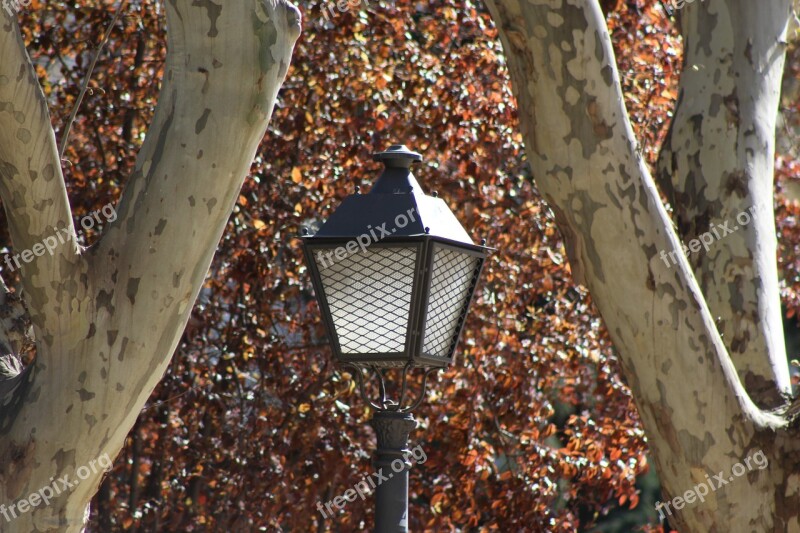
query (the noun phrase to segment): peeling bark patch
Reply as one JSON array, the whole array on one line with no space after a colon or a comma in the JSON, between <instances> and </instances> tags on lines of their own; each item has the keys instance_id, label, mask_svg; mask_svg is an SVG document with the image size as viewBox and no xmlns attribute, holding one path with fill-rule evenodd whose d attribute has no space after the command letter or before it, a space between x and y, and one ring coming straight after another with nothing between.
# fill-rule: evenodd
<instances>
[{"instance_id":1,"label":"peeling bark patch","mask_svg":"<svg viewBox=\"0 0 800 533\"><path fill-rule=\"evenodd\" d=\"M667 293L671 298L668 307L670 313L672 330L678 330L680 326L678 318L679 314L679 310L686 309L686 303L682 301L678 301L675 287L674 287L669 283L660 283L657 287L657 295L661 300Z\"/></svg>"},{"instance_id":2,"label":"peeling bark patch","mask_svg":"<svg viewBox=\"0 0 800 533\"><path fill-rule=\"evenodd\" d=\"M613 69L607 65L601 69L601 74L606 85L610 87L613 83Z\"/></svg>"},{"instance_id":3,"label":"peeling bark patch","mask_svg":"<svg viewBox=\"0 0 800 533\"><path fill-rule=\"evenodd\" d=\"M121 392L124 391L125 387L120 383L118 381L115 388L117 392Z\"/></svg>"},{"instance_id":4,"label":"peeling bark patch","mask_svg":"<svg viewBox=\"0 0 800 533\"><path fill-rule=\"evenodd\" d=\"M36 442L32 439L25 443L19 444L12 440L5 449L5 453L0 458L0 465L2 465L2 478L6 484L6 495L16 499L24 488L33 468L35 458Z\"/></svg>"},{"instance_id":5,"label":"peeling bark patch","mask_svg":"<svg viewBox=\"0 0 800 533\"><path fill-rule=\"evenodd\" d=\"M96 331L96 327L95 323L91 323L89 326L89 330L87 334L86 339L92 338L95 335Z\"/></svg>"},{"instance_id":6,"label":"peeling bark patch","mask_svg":"<svg viewBox=\"0 0 800 533\"><path fill-rule=\"evenodd\" d=\"M155 235L161 235L167 223L167 219L160 219L155 229Z\"/></svg>"},{"instance_id":7,"label":"peeling bark patch","mask_svg":"<svg viewBox=\"0 0 800 533\"><path fill-rule=\"evenodd\" d=\"M715 444L715 440L709 432L704 432L703 441L683 428L678 434L684 455L688 462L695 464L703 464L703 458L711 447Z\"/></svg>"},{"instance_id":8,"label":"peeling bark patch","mask_svg":"<svg viewBox=\"0 0 800 533\"><path fill-rule=\"evenodd\" d=\"M117 330L111 330L107 332L107 342L109 346L113 346L114 343L118 335L119 331Z\"/></svg>"},{"instance_id":9,"label":"peeling bark patch","mask_svg":"<svg viewBox=\"0 0 800 533\"><path fill-rule=\"evenodd\" d=\"M96 307L98 310L104 307L106 308L110 315L114 314L115 309L112 303L113 297L113 291L109 293L105 290L100 290L97 296L96 301Z\"/></svg>"},{"instance_id":10,"label":"peeling bark patch","mask_svg":"<svg viewBox=\"0 0 800 533\"><path fill-rule=\"evenodd\" d=\"M121 342L120 354L119 352L118 357L118 361L122 362L124 360L124 356L126 351L129 340L129 338L125 336Z\"/></svg>"},{"instance_id":11,"label":"peeling bark patch","mask_svg":"<svg viewBox=\"0 0 800 533\"><path fill-rule=\"evenodd\" d=\"M706 418L703 412L707 406L707 402L702 402L700 399L700 395L698 391L694 391L693 393L695 400L695 402L698 408L698 420L703 423L706 423Z\"/></svg>"},{"instance_id":12,"label":"peeling bark patch","mask_svg":"<svg viewBox=\"0 0 800 533\"><path fill-rule=\"evenodd\" d=\"M84 402L92 400L95 397L95 393L90 392L85 389L86 388L82 388L76 391L77 392L78 392L81 402Z\"/></svg>"},{"instance_id":13,"label":"peeling bark patch","mask_svg":"<svg viewBox=\"0 0 800 533\"><path fill-rule=\"evenodd\" d=\"M681 204L682 208L677 217L678 232L682 240L686 242L710 230L710 212L718 213L722 210L719 201L709 202L706 195L708 184L704 177L703 165L700 161L700 151L687 158L689 167L682 191L676 191L675 198L677 203ZM692 212L696 213L693 218L689 218L687 214Z\"/></svg>"},{"instance_id":14,"label":"peeling bark patch","mask_svg":"<svg viewBox=\"0 0 800 533\"><path fill-rule=\"evenodd\" d=\"M743 383L746 389L750 394L754 401L764 408L774 408L782 404L783 400L780 395L779 391L775 387L773 381L766 379L762 376L757 375L752 372L747 372L743 377Z\"/></svg>"},{"instance_id":15,"label":"peeling bark patch","mask_svg":"<svg viewBox=\"0 0 800 533\"><path fill-rule=\"evenodd\" d=\"M579 252L579 236L572 230L573 225L567 218L562 210L558 208L558 204L549 202L557 223L557 225L564 238L564 246L567 253L572 271L572 275L575 282L582 285L586 285L585 270L582 261L583 258Z\"/></svg>"},{"instance_id":16,"label":"peeling bark patch","mask_svg":"<svg viewBox=\"0 0 800 533\"><path fill-rule=\"evenodd\" d=\"M753 45L752 38L748 38L746 47L745 48L744 55L750 65L754 64L752 55L752 51Z\"/></svg>"},{"instance_id":17,"label":"peeling bark patch","mask_svg":"<svg viewBox=\"0 0 800 533\"><path fill-rule=\"evenodd\" d=\"M128 282L126 292L126 294L132 305L135 304L135 298L138 292L138 289L141 278L131 278Z\"/></svg>"},{"instance_id":18,"label":"peeling bark patch","mask_svg":"<svg viewBox=\"0 0 800 533\"><path fill-rule=\"evenodd\" d=\"M194 207L196 202L195 203L195 199L193 196L189 196L188 199L188 201L191 207Z\"/></svg>"},{"instance_id":19,"label":"peeling bark patch","mask_svg":"<svg viewBox=\"0 0 800 533\"><path fill-rule=\"evenodd\" d=\"M671 421L674 415L674 410L668 406L667 396L663 382L659 380L657 384L659 391L660 401L656 403L651 404L651 409L653 416L657 423L657 426L662 434L664 439L670 447L673 453L678 454L682 452L679 439L674 429L674 425Z\"/></svg>"},{"instance_id":20,"label":"peeling bark patch","mask_svg":"<svg viewBox=\"0 0 800 533\"><path fill-rule=\"evenodd\" d=\"M174 289L179 287L181 278L184 272L183 268L180 273L173 273L173 285Z\"/></svg>"},{"instance_id":21,"label":"peeling bark patch","mask_svg":"<svg viewBox=\"0 0 800 533\"><path fill-rule=\"evenodd\" d=\"M207 122L208 118L211 113L210 109L206 108L203 113L201 117L197 121L195 127L195 134L199 134L205 129Z\"/></svg>"},{"instance_id":22,"label":"peeling bark patch","mask_svg":"<svg viewBox=\"0 0 800 533\"><path fill-rule=\"evenodd\" d=\"M14 178L15 175L19 174L18 169L12 164L4 161L0 161L0 175L10 180Z\"/></svg>"},{"instance_id":23,"label":"peeling bark patch","mask_svg":"<svg viewBox=\"0 0 800 533\"><path fill-rule=\"evenodd\" d=\"M269 19L263 11L263 8L257 6L252 17L253 29L260 43L259 52L259 66L262 73L268 73L275 64L275 59L272 55L273 46L278 42L278 34L274 22ZM261 14L265 21L259 15L259 9L262 10Z\"/></svg>"},{"instance_id":24,"label":"peeling bark patch","mask_svg":"<svg viewBox=\"0 0 800 533\"><path fill-rule=\"evenodd\" d=\"M603 63L604 56L603 55L603 39L602 35L600 31L595 31L595 58L599 63Z\"/></svg>"},{"instance_id":25,"label":"peeling bark patch","mask_svg":"<svg viewBox=\"0 0 800 533\"><path fill-rule=\"evenodd\" d=\"M212 210L217 203L217 199L215 198L211 198L213 199L209 199L206 203L209 215L212 213Z\"/></svg>"},{"instance_id":26,"label":"peeling bark patch","mask_svg":"<svg viewBox=\"0 0 800 533\"><path fill-rule=\"evenodd\" d=\"M168 97L170 104L170 110L157 139L148 170L146 181L149 181L152 176L149 171L159 167L159 163L164 153L167 141L172 132L171 125L174 119L175 109L175 102L178 97L174 89L171 94L162 96L163 99ZM138 203L143 194L150 188L146 185L142 189L136 202Z\"/></svg>"},{"instance_id":27,"label":"peeling bark patch","mask_svg":"<svg viewBox=\"0 0 800 533\"><path fill-rule=\"evenodd\" d=\"M607 124L604 120L600 118L601 113L596 98L591 97L586 106L586 112L592 123L594 133L599 139L598 143L604 140L610 139L613 135L612 127Z\"/></svg>"},{"instance_id":28,"label":"peeling bark patch","mask_svg":"<svg viewBox=\"0 0 800 533\"><path fill-rule=\"evenodd\" d=\"M198 71L198 72L203 73L205 76L205 81L201 90L202 95L203 94L207 94L207 93L209 86L209 77L208 75L209 73L207 69L200 67L199 66Z\"/></svg>"},{"instance_id":29,"label":"peeling bark patch","mask_svg":"<svg viewBox=\"0 0 800 533\"><path fill-rule=\"evenodd\" d=\"M711 95L708 113L710 117L716 117L718 114L722 104L722 97L718 94Z\"/></svg>"},{"instance_id":30,"label":"peeling bark patch","mask_svg":"<svg viewBox=\"0 0 800 533\"><path fill-rule=\"evenodd\" d=\"M52 164L47 164L44 168L42 172L44 179L48 182L52 180L55 176L55 170Z\"/></svg>"},{"instance_id":31,"label":"peeling bark patch","mask_svg":"<svg viewBox=\"0 0 800 533\"><path fill-rule=\"evenodd\" d=\"M724 181L725 192L729 195L737 194L741 198L747 198L747 178L744 172L740 169L728 174Z\"/></svg>"},{"instance_id":32,"label":"peeling bark patch","mask_svg":"<svg viewBox=\"0 0 800 533\"><path fill-rule=\"evenodd\" d=\"M724 98L724 104L728 112L727 121L729 125L736 129L739 129L740 117L739 108L740 110L738 95L737 97L735 88L732 93Z\"/></svg>"},{"instance_id":33,"label":"peeling bark patch","mask_svg":"<svg viewBox=\"0 0 800 533\"><path fill-rule=\"evenodd\" d=\"M692 127L692 132L693 136L697 138L697 143L701 145L703 144L702 126L703 122L703 114L696 114L689 117L688 121Z\"/></svg>"},{"instance_id":34,"label":"peeling bark patch","mask_svg":"<svg viewBox=\"0 0 800 533\"><path fill-rule=\"evenodd\" d=\"M51 460L55 462L57 466L56 471L61 472L70 466L75 466L75 450L66 450L61 448L54 454Z\"/></svg>"},{"instance_id":35,"label":"peeling bark patch","mask_svg":"<svg viewBox=\"0 0 800 533\"><path fill-rule=\"evenodd\" d=\"M585 225L593 229L595 226L595 215L598 210L607 206L597 202L591 197L587 191L577 191L572 198L577 201L576 209L572 213L576 220L577 225L581 226ZM598 252L596 246L586 246L586 255L592 265L593 271L598 280L604 283L606 279L603 265ZM579 217L584 220L578 221Z\"/></svg>"},{"instance_id":36,"label":"peeling bark patch","mask_svg":"<svg viewBox=\"0 0 800 533\"><path fill-rule=\"evenodd\" d=\"M616 196L612 191L609 183L604 183L604 189L608 197L617 209L622 210L622 204L618 200Z\"/></svg>"},{"instance_id":37,"label":"peeling bark patch","mask_svg":"<svg viewBox=\"0 0 800 533\"><path fill-rule=\"evenodd\" d=\"M714 30L717 28L719 15L710 13L707 8L699 12L698 22L699 26L704 28L704 32L692 32L691 36L698 39L695 46L696 54L710 57L714 56L712 41L717 34ZM688 49L691 44L687 41L683 48ZM697 52L702 49L704 52Z\"/></svg>"},{"instance_id":38,"label":"peeling bark patch","mask_svg":"<svg viewBox=\"0 0 800 533\"><path fill-rule=\"evenodd\" d=\"M647 289L653 292L655 291L655 282L654 275L651 268L650 268L648 264L648 274L646 280L646 285Z\"/></svg>"},{"instance_id":39,"label":"peeling bark patch","mask_svg":"<svg viewBox=\"0 0 800 533\"><path fill-rule=\"evenodd\" d=\"M28 144L31 139L31 134L29 130L24 128L20 128L17 130L16 137L17 139L24 144Z\"/></svg>"},{"instance_id":40,"label":"peeling bark patch","mask_svg":"<svg viewBox=\"0 0 800 533\"><path fill-rule=\"evenodd\" d=\"M194 6L198 6L206 9L210 24L210 28L208 33L208 37L215 37L218 35L217 22L222 10L222 6L214 3L210 0L194 0L192 4Z\"/></svg>"}]
</instances>

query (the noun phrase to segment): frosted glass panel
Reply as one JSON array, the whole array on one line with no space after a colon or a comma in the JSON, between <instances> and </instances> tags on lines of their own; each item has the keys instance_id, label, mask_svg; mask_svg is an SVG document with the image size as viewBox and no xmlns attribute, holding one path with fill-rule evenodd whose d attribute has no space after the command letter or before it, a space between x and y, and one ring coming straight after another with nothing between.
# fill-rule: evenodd
<instances>
[{"instance_id":1,"label":"frosted glass panel","mask_svg":"<svg viewBox=\"0 0 800 533\"><path fill-rule=\"evenodd\" d=\"M449 357L452 343L459 327L474 285L479 258L448 248L435 246L432 277L425 326L425 338L423 344L423 352L438 357Z\"/></svg>"},{"instance_id":2,"label":"frosted glass panel","mask_svg":"<svg viewBox=\"0 0 800 533\"><path fill-rule=\"evenodd\" d=\"M371 246L365 252L359 251L337 260L330 250L319 250L315 252L320 275L342 353L353 354L404 352L418 247L381 247Z\"/></svg>"}]
</instances>

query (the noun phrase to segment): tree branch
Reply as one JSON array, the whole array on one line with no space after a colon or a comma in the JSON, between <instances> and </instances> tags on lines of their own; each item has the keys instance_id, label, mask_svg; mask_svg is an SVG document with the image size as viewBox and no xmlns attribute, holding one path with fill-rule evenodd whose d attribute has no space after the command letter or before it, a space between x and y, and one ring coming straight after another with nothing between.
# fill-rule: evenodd
<instances>
[{"instance_id":1,"label":"tree branch","mask_svg":"<svg viewBox=\"0 0 800 533\"><path fill-rule=\"evenodd\" d=\"M89 82L101 52L108 40L112 31L118 20L125 4L125 0L121 0L111 22L108 27L101 41L98 45L94 56L85 76L78 96L75 102L64 128L59 155L59 159L63 158L66 147L68 144L70 131L88 87Z\"/></svg>"},{"instance_id":2,"label":"tree branch","mask_svg":"<svg viewBox=\"0 0 800 533\"><path fill-rule=\"evenodd\" d=\"M680 237L687 243L702 236L711 245L690 257L693 269L718 328L741 379L753 399L764 407L776 407L791 390L783 332L776 255L777 244L773 203L774 148L780 84L783 70L791 0L759 3L742 0L690 3L680 12L684 44L684 61L677 107L659 158L657 180L670 197Z\"/></svg>"},{"instance_id":3,"label":"tree branch","mask_svg":"<svg viewBox=\"0 0 800 533\"><path fill-rule=\"evenodd\" d=\"M9 223L15 254L5 259L5 268L20 269L25 298L39 339L47 338L52 334L48 329L60 312L54 303L63 285L67 273L73 272L79 259L79 249L74 240L67 240L63 243L46 239L57 235L64 228L64 235L74 235L75 231L46 101L27 53L16 20L11 18L5 10L0 10L2 18L0 26L0 113L0 193ZM43 246L57 242L51 255Z\"/></svg>"}]
</instances>

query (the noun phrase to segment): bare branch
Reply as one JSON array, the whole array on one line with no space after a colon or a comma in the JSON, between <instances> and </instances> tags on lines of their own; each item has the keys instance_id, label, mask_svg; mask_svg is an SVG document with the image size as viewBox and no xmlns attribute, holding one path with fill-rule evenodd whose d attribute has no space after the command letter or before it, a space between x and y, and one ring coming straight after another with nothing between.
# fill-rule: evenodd
<instances>
[{"instance_id":1,"label":"bare branch","mask_svg":"<svg viewBox=\"0 0 800 533\"><path fill-rule=\"evenodd\" d=\"M96 52L84 78L80 92L66 123L63 133L59 153L59 158L63 159L64 153L69 140L70 131L88 87L89 82L99 57L109 38L111 33L117 22L126 3L126 0L120 0L119 5L110 24L97 48Z\"/></svg>"}]
</instances>

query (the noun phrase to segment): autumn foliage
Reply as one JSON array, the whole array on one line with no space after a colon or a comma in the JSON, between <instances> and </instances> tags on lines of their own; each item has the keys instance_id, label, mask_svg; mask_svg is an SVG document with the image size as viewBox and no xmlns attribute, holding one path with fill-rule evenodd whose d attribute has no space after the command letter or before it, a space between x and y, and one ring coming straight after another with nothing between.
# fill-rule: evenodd
<instances>
[{"instance_id":1,"label":"autumn foliage","mask_svg":"<svg viewBox=\"0 0 800 533\"><path fill-rule=\"evenodd\" d=\"M485 6L472 0L373 2L325 21L318 3L303 3L304 29L266 136L219 247L203 291L169 369L138 421L92 506L92 531L354 531L372 528L372 501L351 503L335 520L324 519L315 506L343 493L369 471L375 436L366 423L370 416L348 376L333 366L297 238L302 227L316 227L357 185L366 191L380 170L369 155L399 141L424 155L414 174L426 190L445 199L474 238L498 249L487 263L453 368L434 377L428 399L416 413L421 427L411 436L429 458L411 471L410 526L414 531L575 531L608 522L659 527L652 501L659 495L637 483L648 472L647 446L632 398L603 325L586 290L573 284L554 218L538 193L526 162L501 45ZM67 184L75 216L118 198L154 111L165 54L163 8L151 0L129 1L100 56L65 155ZM628 109L644 156L653 166L676 100L682 48L667 2L605 2ZM118 4L34 0L19 16L60 135L98 45ZM800 278L798 249L784 249L789 313L800 307L794 288ZM780 205L781 233L797 242L799 207L789 201ZM787 181L798 172L793 154L781 153L778 172ZM632 524L620 510L638 510ZM797 105L788 114L797 122Z\"/></svg>"}]
</instances>

